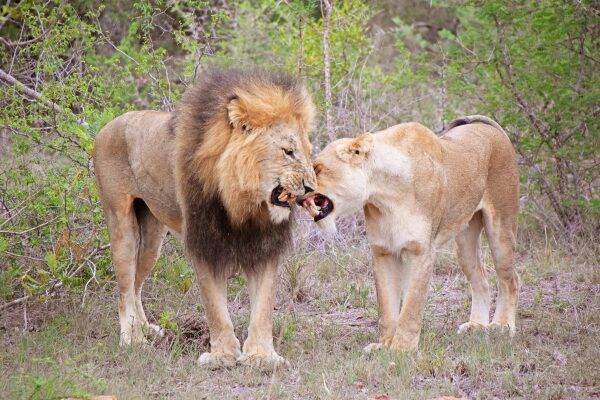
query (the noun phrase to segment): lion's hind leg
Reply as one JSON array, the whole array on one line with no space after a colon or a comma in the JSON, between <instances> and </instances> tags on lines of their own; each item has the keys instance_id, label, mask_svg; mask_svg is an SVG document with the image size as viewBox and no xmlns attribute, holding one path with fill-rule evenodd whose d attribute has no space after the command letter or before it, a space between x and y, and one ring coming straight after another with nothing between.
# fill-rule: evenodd
<instances>
[{"instance_id":1,"label":"lion's hind leg","mask_svg":"<svg viewBox=\"0 0 600 400\"><path fill-rule=\"evenodd\" d=\"M151 212L147 205L140 199L134 200L134 207L136 218L139 228L139 243L134 286L136 308L138 316L143 326L149 328L162 335L163 331L158 325L150 324L147 319L142 303L141 297L142 287L145 280L150 273L159 256L163 241L167 232L166 226L159 221Z\"/></svg>"},{"instance_id":2,"label":"lion's hind leg","mask_svg":"<svg viewBox=\"0 0 600 400\"><path fill-rule=\"evenodd\" d=\"M469 283L472 297L471 309L469 321L460 325L458 332L462 333L472 329L485 328L489 323L490 298L489 287L487 280L482 258L480 239L483 226L482 213L479 211L473 216L466 229L456 236L458 262Z\"/></svg>"},{"instance_id":3,"label":"lion's hind leg","mask_svg":"<svg viewBox=\"0 0 600 400\"><path fill-rule=\"evenodd\" d=\"M134 198L130 195L121 195L117 198L103 199L103 204L105 211L106 220L110 237L112 256L119 292L120 345L127 345L145 340L142 329L142 322L138 313L134 287L139 244L140 240L139 229L133 206Z\"/></svg>"}]
</instances>

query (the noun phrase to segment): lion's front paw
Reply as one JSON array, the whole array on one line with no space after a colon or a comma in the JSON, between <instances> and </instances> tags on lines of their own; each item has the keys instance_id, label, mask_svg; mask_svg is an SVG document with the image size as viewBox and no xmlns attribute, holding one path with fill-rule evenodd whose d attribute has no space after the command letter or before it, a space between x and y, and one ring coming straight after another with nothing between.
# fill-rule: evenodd
<instances>
[{"instance_id":1,"label":"lion's front paw","mask_svg":"<svg viewBox=\"0 0 600 400\"><path fill-rule=\"evenodd\" d=\"M487 327L491 330L498 331L502 333L508 333L510 337L514 337L514 336L516 332L516 327L513 325L507 323L503 323L493 322Z\"/></svg>"},{"instance_id":2,"label":"lion's front paw","mask_svg":"<svg viewBox=\"0 0 600 400\"><path fill-rule=\"evenodd\" d=\"M133 345L144 345L148 344L148 341L143 333L143 329L141 325L134 326L128 326L126 330L121 331L120 338L120 346L123 347Z\"/></svg>"},{"instance_id":3,"label":"lion's front paw","mask_svg":"<svg viewBox=\"0 0 600 400\"><path fill-rule=\"evenodd\" d=\"M229 368L235 366L236 362L236 355L219 352L206 352L201 354L198 360L198 364L201 366L205 366L211 369Z\"/></svg>"},{"instance_id":4,"label":"lion's front paw","mask_svg":"<svg viewBox=\"0 0 600 400\"><path fill-rule=\"evenodd\" d=\"M289 362L284 358L277 354L273 349L269 351L259 352L245 352L237 360L240 364L263 370L271 371L280 368L289 368Z\"/></svg>"},{"instance_id":5,"label":"lion's front paw","mask_svg":"<svg viewBox=\"0 0 600 400\"><path fill-rule=\"evenodd\" d=\"M164 336L164 330L160 326L153 324L145 324L138 323L129 325L121 332L120 339L120 345L125 346L138 344L145 345L149 343L147 336L154 335L162 337Z\"/></svg>"},{"instance_id":6,"label":"lion's front paw","mask_svg":"<svg viewBox=\"0 0 600 400\"><path fill-rule=\"evenodd\" d=\"M458 334L463 334L467 332L470 332L484 330L488 327L485 325L480 323L474 322L469 321L460 325L458 329Z\"/></svg>"},{"instance_id":7,"label":"lion's front paw","mask_svg":"<svg viewBox=\"0 0 600 400\"><path fill-rule=\"evenodd\" d=\"M133 346L139 346L143 347L148 345L148 340L143 336L138 336L130 337L125 335L121 335L120 339L119 344L122 347Z\"/></svg>"}]
</instances>

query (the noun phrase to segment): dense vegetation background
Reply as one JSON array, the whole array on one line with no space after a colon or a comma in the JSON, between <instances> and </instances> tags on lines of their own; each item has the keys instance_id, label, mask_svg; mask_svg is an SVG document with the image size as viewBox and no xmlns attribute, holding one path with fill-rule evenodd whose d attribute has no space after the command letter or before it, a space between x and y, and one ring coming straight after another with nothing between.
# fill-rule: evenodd
<instances>
[{"instance_id":1,"label":"dense vegetation background","mask_svg":"<svg viewBox=\"0 0 600 400\"><path fill-rule=\"evenodd\" d=\"M600 8L595 1L528 0L399 0L241 0L71 1L7 0L0 7L0 313L18 304L71 292L84 300L88 291L114 280L108 249L108 240L93 178L92 154L94 137L105 123L126 111L146 108L172 110L184 90L208 67L260 66L281 69L303 77L310 87L318 108L318 123L311 137L317 150L333 138L381 129L397 123L416 119L440 133L452 118L475 113L492 116L505 128L518 151L522 186L519 242L540 242L546 248L597 255L600 230L599 168L600 80ZM156 274L187 292L193 276L171 242ZM323 244L309 231L297 246L323 252ZM353 244L363 240L348 232ZM169 315L162 315L162 325L169 325ZM292 262L303 264L303 260L296 255Z\"/></svg>"},{"instance_id":2,"label":"dense vegetation background","mask_svg":"<svg viewBox=\"0 0 600 400\"><path fill-rule=\"evenodd\" d=\"M490 115L503 125L518 149L522 175L522 230L548 234L573 244L578 236L599 234L598 163L600 96L598 6L591 1L385 1L344 0L333 3L328 32L331 99L325 99L323 43L323 4L316 1L251 0L238 2L185 0L167 1L8 1L0 10L0 89L0 297L6 301L43 292L57 285L76 286L110 275L106 247L107 239L97 198L90 159L95 133L111 119L129 110L148 108L172 110L182 92L208 66L230 67L256 65L278 68L306 78L318 105L320 119L312 137L317 149L331 138L380 129L402 121L418 120L440 132L453 117L477 113ZM324 115L332 119L327 127Z\"/></svg>"}]
</instances>

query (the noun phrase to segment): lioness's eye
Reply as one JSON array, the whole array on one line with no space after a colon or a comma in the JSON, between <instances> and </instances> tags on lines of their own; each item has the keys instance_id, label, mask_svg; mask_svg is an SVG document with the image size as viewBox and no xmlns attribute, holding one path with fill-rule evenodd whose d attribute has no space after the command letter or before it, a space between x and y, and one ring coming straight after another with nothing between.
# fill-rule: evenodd
<instances>
[{"instance_id":1,"label":"lioness's eye","mask_svg":"<svg viewBox=\"0 0 600 400\"><path fill-rule=\"evenodd\" d=\"M294 151L290 149L287 149L283 148L284 153L288 156L292 157L294 155Z\"/></svg>"},{"instance_id":2,"label":"lioness's eye","mask_svg":"<svg viewBox=\"0 0 600 400\"><path fill-rule=\"evenodd\" d=\"M313 166L314 171L316 176L317 176L321 173L323 169L323 165L319 163L315 163Z\"/></svg>"}]
</instances>

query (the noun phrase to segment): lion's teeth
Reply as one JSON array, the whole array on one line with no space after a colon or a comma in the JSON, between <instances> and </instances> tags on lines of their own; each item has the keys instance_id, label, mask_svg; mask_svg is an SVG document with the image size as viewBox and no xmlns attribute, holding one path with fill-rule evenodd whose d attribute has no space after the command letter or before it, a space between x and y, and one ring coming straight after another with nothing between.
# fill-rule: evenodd
<instances>
[{"instance_id":1,"label":"lion's teeth","mask_svg":"<svg viewBox=\"0 0 600 400\"><path fill-rule=\"evenodd\" d=\"M288 192L287 191L283 191L278 197L279 200L281 201L285 201L290 197Z\"/></svg>"}]
</instances>

